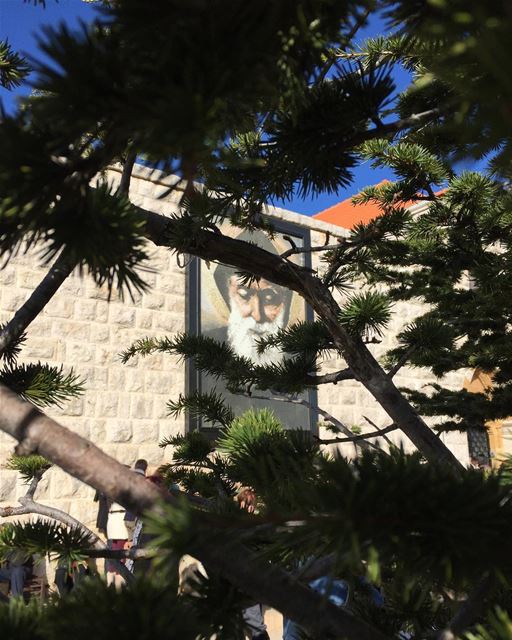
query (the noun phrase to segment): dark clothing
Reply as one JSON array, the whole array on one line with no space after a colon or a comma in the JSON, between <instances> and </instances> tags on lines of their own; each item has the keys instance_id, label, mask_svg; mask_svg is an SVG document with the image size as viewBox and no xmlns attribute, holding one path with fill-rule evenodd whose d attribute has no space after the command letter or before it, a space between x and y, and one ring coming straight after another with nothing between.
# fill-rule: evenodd
<instances>
[{"instance_id":1,"label":"dark clothing","mask_svg":"<svg viewBox=\"0 0 512 640\"><path fill-rule=\"evenodd\" d=\"M263 616L262 605L257 604L248 608L243 611L243 617L249 633L250 640L269 640L269 638Z\"/></svg>"},{"instance_id":2,"label":"dark clothing","mask_svg":"<svg viewBox=\"0 0 512 640\"><path fill-rule=\"evenodd\" d=\"M98 502L98 511L96 523L96 527L102 534L106 535L107 524L109 511L111 502L103 493L96 491L94 499L95 502Z\"/></svg>"},{"instance_id":3,"label":"dark clothing","mask_svg":"<svg viewBox=\"0 0 512 640\"><path fill-rule=\"evenodd\" d=\"M10 583L11 596L22 596L24 588L25 582L32 574L32 559L28 562L24 563L13 561L8 562L0 568L0 581Z\"/></svg>"}]
</instances>

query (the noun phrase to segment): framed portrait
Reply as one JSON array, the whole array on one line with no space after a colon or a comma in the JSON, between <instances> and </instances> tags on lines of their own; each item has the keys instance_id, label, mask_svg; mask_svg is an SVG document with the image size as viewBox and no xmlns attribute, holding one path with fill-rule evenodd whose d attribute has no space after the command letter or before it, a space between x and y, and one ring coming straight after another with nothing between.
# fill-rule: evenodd
<instances>
[{"instance_id":1,"label":"framed portrait","mask_svg":"<svg viewBox=\"0 0 512 640\"><path fill-rule=\"evenodd\" d=\"M229 344L238 355L244 356L259 364L266 364L288 356L275 348L267 350L262 354L257 353L256 340L274 333L299 321L312 320L313 312L298 294L262 279L247 286L242 284L236 274L236 270L223 264L211 263L195 258L188 265L188 314L187 331L197 335L204 335ZM187 376L188 392L208 392L214 389L223 396L237 416L250 408L257 409L270 408L286 428L317 431L316 390L307 390L294 399L305 400L307 404L285 402L285 396L266 391L254 390L252 395L263 396L263 399L232 394L226 390L222 379L215 379L197 370L189 363ZM291 246L284 236L291 237L296 246L308 248L310 244L310 233L308 229L274 220L275 235L271 240L264 232L243 230L225 223L220 227L224 235L255 244L272 253L281 254ZM214 436L217 430L190 417L188 428L204 430ZM292 257L296 263L310 267L310 253L299 253Z\"/></svg>"}]
</instances>

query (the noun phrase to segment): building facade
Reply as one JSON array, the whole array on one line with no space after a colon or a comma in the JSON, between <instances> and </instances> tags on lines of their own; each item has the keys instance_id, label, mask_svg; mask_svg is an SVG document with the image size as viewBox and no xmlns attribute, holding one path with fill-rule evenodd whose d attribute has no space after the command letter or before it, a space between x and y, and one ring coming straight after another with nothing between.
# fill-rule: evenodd
<instances>
[{"instance_id":1,"label":"building facade","mask_svg":"<svg viewBox=\"0 0 512 640\"><path fill-rule=\"evenodd\" d=\"M58 408L49 409L47 413L69 428L92 441L121 462L131 465L138 457L146 458L153 469L164 461L166 454L157 444L163 437L183 433L187 426L184 418L172 419L167 416L166 403L191 387L191 378L184 365L171 355L157 354L142 358L138 356L123 365L119 354L135 341L146 336L168 336L194 327L199 309L205 312L206 303L210 304L210 322L215 304L205 300L195 283L194 268L191 263L185 268L169 250L152 246L146 279L150 285L150 291L124 300L114 294L109 302L107 289L96 287L91 279L73 273L27 331L27 340L21 352L20 362L45 362L72 370L84 380L85 394ZM308 399L350 427L370 431L374 430L366 418L380 428L390 423L389 418L360 384L350 380L320 387L315 397ZM0 272L0 322L7 322L47 273L36 250L12 258ZM97 507L93 500L94 491L55 467L44 475L36 496L38 500L66 511L90 527L94 525ZM136 165L129 195L135 204L163 215L170 215L179 209L180 191L161 197L176 179ZM347 236L344 227L269 206L268 215L284 228L294 230L303 241L316 245L325 243L327 238ZM370 346L377 357L393 346L394 337L402 327L421 313L421 305L405 304L395 306L390 329L380 344ZM15 505L26 490L17 473L1 467L0 472L0 506ZM434 380L428 371L403 368L396 377L397 386L420 388ZM442 436L457 456L466 464L469 460L466 434L453 433ZM4 464L13 450L14 441L3 433L0 437L0 465ZM452 374L445 382L450 388L459 389L464 385L464 374ZM336 371L344 365L334 359L322 362L322 372ZM288 317L307 317L308 311L295 308L290 301ZM115 184L119 179L121 170L113 168L107 177ZM321 436L325 431L315 416L311 428L318 428ZM353 445L345 445L345 454L353 455ZM400 439L394 432L393 438L396 443ZM406 447L411 445L401 436Z\"/></svg>"}]
</instances>

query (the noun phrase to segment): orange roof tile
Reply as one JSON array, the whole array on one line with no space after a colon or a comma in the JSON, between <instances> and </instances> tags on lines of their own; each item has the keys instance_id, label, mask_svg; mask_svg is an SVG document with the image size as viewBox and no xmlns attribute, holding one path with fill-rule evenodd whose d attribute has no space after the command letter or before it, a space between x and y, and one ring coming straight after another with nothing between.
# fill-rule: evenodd
<instances>
[{"instance_id":1,"label":"orange roof tile","mask_svg":"<svg viewBox=\"0 0 512 640\"><path fill-rule=\"evenodd\" d=\"M348 229L352 229L357 223L367 223L371 220L382 215L382 211L377 203L372 202L356 205L352 203L352 197L345 200L322 211L311 217ZM444 188L435 192L435 196L441 196L448 190ZM374 186L378 186L391 182L385 179ZM416 203L413 201L407 201L404 206L409 207Z\"/></svg>"},{"instance_id":2,"label":"orange roof tile","mask_svg":"<svg viewBox=\"0 0 512 640\"><path fill-rule=\"evenodd\" d=\"M382 214L380 207L374 202L358 205L353 204L351 198L347 199L320 212L312 217L348 229L352 229L358 222L366 223ZM389 180L382 180L377 186L387 183Z\"/></svg>"}]
</instances>

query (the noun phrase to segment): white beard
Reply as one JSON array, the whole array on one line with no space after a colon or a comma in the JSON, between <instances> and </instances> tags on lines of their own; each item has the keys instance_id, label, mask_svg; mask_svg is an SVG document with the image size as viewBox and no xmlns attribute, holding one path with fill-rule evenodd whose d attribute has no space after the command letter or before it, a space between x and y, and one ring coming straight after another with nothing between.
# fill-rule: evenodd
<instances>
[{"instance_id":1,"label":"white beard","mask_svg":"<svg viewBox=\"0 0 512 640\"><path fill-rule=\"evenodd\" d=\"M235 303L232 306L227 328L228 342L237 355L247 357L256 365L267 365L281 361L285 355L276 347L268 347L261 355L257 351L257 347L256 340L274 334L284 326L284 309L273 322L258 323L252 316L242 317Z\"/></svg>"}]
</instances>

